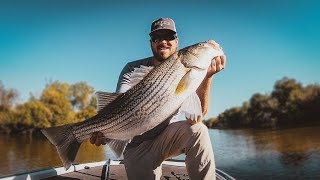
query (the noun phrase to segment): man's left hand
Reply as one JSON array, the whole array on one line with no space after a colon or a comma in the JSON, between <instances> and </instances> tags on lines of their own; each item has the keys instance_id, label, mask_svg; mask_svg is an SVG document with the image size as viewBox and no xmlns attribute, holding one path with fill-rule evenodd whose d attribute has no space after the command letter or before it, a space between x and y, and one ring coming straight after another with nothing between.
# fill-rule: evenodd
<instances>
[{"instance_id":1,"label":"man's left hand","mask_svg":"<svg viewBox=\"0 0 320 180\"><path fill-rule=\"evenodd\" d=\"M225 68L226 64L226 56L224 55L220 56L218 56L212 59L211 64L208 69L208 71L206 77L209 78L213 76L215 74L219 72ZM222 50L222 48L219 44L212 40L209 40L208 43L213 46L213 48L217 49L218 50Z\"/></svg>"},{"instance_id":2,"label":"man's left hand","mask_svg":"<svg viewBox=\"0 0 320 180\"><path fill-rule=\"evenodd\" d=\"M193 125L202 121L202 116L196 116L198 117L192 116L190 117L186 117L186 121L190 124Z\"/></svg>"}]
</instances>

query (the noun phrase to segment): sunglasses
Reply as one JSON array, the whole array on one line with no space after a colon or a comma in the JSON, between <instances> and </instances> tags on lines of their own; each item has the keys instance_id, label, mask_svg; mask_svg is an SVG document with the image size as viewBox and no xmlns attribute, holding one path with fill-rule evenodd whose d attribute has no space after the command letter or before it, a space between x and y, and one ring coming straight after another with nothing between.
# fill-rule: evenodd
<instances>
[{"instance_id":1,"label":"sunglasses","mask_svg":"<svg viewBox=\"0 0 320 180\"><path fill-rule=\"evenodd\" d=\"M151 35L151 41L155 43L161 42L162 40L171 41L177 38L177 35L175 34L168 34L164 35Z\"/></svg>"}]
</instances>

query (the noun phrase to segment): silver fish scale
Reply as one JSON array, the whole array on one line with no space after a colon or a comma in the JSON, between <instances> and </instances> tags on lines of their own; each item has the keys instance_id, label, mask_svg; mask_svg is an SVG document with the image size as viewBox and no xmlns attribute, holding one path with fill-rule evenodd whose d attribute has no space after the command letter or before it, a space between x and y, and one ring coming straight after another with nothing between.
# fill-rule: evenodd
<instances>
[{"instance_id":1,"label":"silver fish scale","mask_svg":"<svg viewBox=\"0 0 320 180\"><path fill-rule=\"evenodd\" d=\"M95 116L85 121L78 123L73 126L74 131L73 132L78 141L81 141L90 137L93 132L99 131L104 133L107 138L120 139L129 139L150 129L157 125L167 118L182 104L179 102L174 94L176 86L185 73L185 69L179 60L175 59L171 56L170 58L152 70L150 72L144 79L105 107ZM172 109L172 112L164 112L160 107L164 106L172 106L176 109Z\"/></svg>"}]
</instances>

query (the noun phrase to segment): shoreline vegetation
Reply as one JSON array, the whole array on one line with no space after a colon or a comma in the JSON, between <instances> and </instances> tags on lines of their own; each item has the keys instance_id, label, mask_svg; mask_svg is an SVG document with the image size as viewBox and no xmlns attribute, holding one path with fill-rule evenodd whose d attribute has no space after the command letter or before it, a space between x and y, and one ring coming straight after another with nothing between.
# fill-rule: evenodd
<instances>
[{"instance_id":1,"label":"shoreline vegetation","mask_svg":"<svg viewBox=\"0 0 320 180\"><path fill-rule=\"evenodd\" d=\"M32 94L27 102L20 104L16 102L19 94L17 90L5 88L0 80L0 134L40 134L40 129L49 127L78 122L82 121L96 114L96 100L93 94L95 92L93 87L84 82L80 82L72 84L56 81L47 83L40 96L36 97ZM203 122L210 128L227 129L256 128L275 128L292 127L312 125L316 124L320 126L320 88L319 84L310 84L305 86L293 79L285 77L275 82L274 88L271 93L265 94L255 93L248 101L244 102L242 106L229 108L216 117L210 118Z\"/></svg>"},{"instance_id":2,"label":"shoreline vegetation","mask_svg":"<svg viewBox=\"0 0 320 180\"><path fill-rule=\"evenodd\" d=\"M319 84L310 84L305 86L293 79L285 77L275 82L272 92L264 94L258 93L253 94L249 100L245 102L241 106L228 109L214 118L210 118L204 122L209 128L228 129L241 129L245 128L266 129L285 128L307 126L320 125L320 88Z\"/></svg>"},{"instance_id":3,"label":"shoreline vegetation","mask_svg":"<svg viewBox=\"0 0 320 180\"><path fill-rule=\"evenodd\" d=\"M96 99L93 97L94 89L85 82L79 82L74 84L70 84L57 81L47 83L39 98L31 94L29 100L26 102L21 104L15 103L18 97L18 91L14 89L6 89L0 80L0 133L7 134L41 134L40 129L55 126L72 123L79 122L95 115L96 113Z\"/></svg>"}]
</instances>

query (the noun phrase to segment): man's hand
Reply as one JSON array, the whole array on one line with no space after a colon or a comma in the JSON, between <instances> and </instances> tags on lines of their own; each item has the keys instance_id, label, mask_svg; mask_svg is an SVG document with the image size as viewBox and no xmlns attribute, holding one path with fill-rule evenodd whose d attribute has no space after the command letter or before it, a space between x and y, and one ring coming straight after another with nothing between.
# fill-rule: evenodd
<instances>
[{"instance_id":1,"label":"man's hand","mask_svg":"<svg viewBox=\"0 0 320 180\"><path fill-rule=\"evenodd\" d=\"M213 76L214 74L219 72L225 68L226 64L226 56L224 55L216 57L213 59L212 60L210 67L209 65L208 71L206 77L207 78L209 78ZM217 49L218 50L222 50L222 48L219 44L212 40L208 40L208 43L213 46L213 48Z\"/></svg>"},{"instance_id":2,"label":"man's hand","mask_svg":"<svg viewBox=\"0 0 320 180\"><path fill-rule=\"evenodd\" d=\"M97 145L95 146L106 145L106 139L103 133L99 132L94 132L91 137L90 139L90 143L93 144Z\"/></svg>"},{"instance_id":3,"label":"man's hand","mask_svg":"<svg viewBox=\"0 0 320 180\"><path fill-rule=\"evenodd\" d=\"M186 119L187 123L191 124L192 125L193 125L202 121L202 116L197 116L197 118L194 116L188 118L187 116Z\"/></svg>"}]
</instances>

